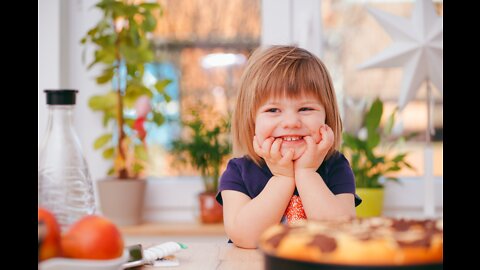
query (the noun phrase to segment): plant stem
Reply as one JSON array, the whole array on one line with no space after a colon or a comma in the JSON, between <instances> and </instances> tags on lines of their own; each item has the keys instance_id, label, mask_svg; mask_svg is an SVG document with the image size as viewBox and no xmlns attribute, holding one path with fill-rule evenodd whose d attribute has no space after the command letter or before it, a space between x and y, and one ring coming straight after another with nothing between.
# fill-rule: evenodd
<instances>
[{"instance_id":1,"label":"plant stem","mask_svg":"<svg viewBox=\"0 0 480 270\"><path fill-rule=\"evenodd\" d=\"M123 148L123 142L125 138L125 134L123 128L124 121L123 116L123 101L121 91L120 77L121 59L118 48L119 44L119 39L117 34L117 39L115 43L115 52L117 63L117 88L116 90L118 106L117 107L117 113L118 135L119 137L117 146L117 150L120 156L121 161L120 168L117 168L119 176L122 180L124 178L128 178L128 173L126 167L126 155Z\"/></svg>"}]
</instances>

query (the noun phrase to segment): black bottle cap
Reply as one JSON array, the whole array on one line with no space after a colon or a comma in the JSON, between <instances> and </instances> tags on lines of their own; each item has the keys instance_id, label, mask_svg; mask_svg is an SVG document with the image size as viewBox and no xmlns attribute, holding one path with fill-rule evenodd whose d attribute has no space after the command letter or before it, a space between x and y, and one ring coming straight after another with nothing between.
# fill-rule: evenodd
<instances>
[{"instance_id":1,"label":"black bottle cap","mask_svg":"<svg viewBox=\"0 0 480 270\"><path fill-rule=\"evenodd\" d=\"M51 89L47 89L43 91L46 93L46 98L48 106L49 105L74 105L76 101L76 93L78 93L78 90L70 89L57 89L55 90Z\"/></svg>"}]
</instances>

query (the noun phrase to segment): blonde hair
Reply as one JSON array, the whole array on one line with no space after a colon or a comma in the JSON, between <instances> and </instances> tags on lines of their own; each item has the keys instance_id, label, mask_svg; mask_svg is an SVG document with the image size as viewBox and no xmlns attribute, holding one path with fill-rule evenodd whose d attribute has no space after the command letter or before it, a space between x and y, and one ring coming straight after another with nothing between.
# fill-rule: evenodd
<instances>
[{"instance_id":1,"label":"blonde hair","mask_svg":"<svg viewBox=\"0 0 480 270\"><path fill-rule=\"evenodd\" d=\"M326 67L320 59L311 53L304 49L292 46L271 46L266 48L257 48L250 57L240 80L238 93L232 121L233 149L234 156L246 156L252 159L259 166L264 161L255 152L252 145L255 129L255 119L258 108L270 97L278 97L296 98L300 96L315 96L325 108L326 117L325 122L333 131L335 139L334 144L327 154L326 158L330 157L341 146L342 125L332 81Z\"/></svg>"}]
</instances>

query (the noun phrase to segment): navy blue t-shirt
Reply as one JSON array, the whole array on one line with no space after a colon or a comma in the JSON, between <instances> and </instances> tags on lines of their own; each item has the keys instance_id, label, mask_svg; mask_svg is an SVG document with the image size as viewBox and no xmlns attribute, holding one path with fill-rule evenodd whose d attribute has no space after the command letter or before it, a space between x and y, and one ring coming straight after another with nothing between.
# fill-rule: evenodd
<instances>
[{"instance_id":1,"label":"navy blue t-shirt","mask_svg":"<svg viewBox=\"0 0 480 270\"><path fill-rule=\"evenodd\" d=\"M241 158L234 158L229 161L226 169L220 178L220 182L218 192L216 196L216 200L223 205L223 201L221 195L221 191L226 190L233 190L241 192L253 199L263 190L269 180L273 176L266 164L259 168L252 160L245 156ZM350 193L355 194L355 206L358 206L362 200L355 193L355 182L353 173L348 161L342 153L336 151L329 159L325 160L317 170L330 190L333 194ZM296 187L293 195L299 195Z\"/></svg>"}]
</instances>

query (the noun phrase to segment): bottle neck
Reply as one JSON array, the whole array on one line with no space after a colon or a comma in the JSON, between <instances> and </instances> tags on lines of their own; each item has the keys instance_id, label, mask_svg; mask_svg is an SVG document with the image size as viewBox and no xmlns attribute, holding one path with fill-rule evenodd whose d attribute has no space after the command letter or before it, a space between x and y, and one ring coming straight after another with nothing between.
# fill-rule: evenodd
<instances>
[{"instance_id":1,"label":"bottle neck","mask_svg":"<svg viewBox=\"0 0 480 270\"><path fill-rule=\"evenodd\" d=\"M47 127L48 125L48 129L57 128L65 129L69 129L73 127L73 113L74 105L49 105L48 108L49 113L48 122Z\"/></svg>"}]
</instances>

